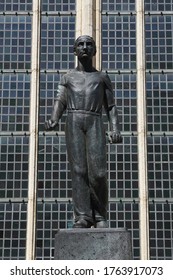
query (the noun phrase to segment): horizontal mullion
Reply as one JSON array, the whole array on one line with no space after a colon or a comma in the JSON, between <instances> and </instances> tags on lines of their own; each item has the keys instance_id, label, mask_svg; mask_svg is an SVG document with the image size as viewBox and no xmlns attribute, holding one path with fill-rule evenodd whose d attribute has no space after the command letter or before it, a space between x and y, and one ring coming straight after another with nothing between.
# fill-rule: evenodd
<instances>
[{"instance_id":1,"label":"horizontal mullion","mask_svg":"<svg viewBox=\"0 0 173 280\"><path fill-rule=\"evenodd\" d=\"M130 11L102 11L102 16L106 16L104 15L109 16L124 16L124 15L128 16L132 16L136 15L136 11L135 10L133 11L128 12Z\"/></svg>"},{"instance_id":2,"label":"horizontal mullion","mask_svg":"<svg viewBox=\"0 0 173 280\"><path fill-rule=\"evenodd\" d=\"M37 198L37 203L72 203L72 198L70 197L66 197L68 198L56 198L58 199L50 198ZM108 203L114 202L119 203L139 203L139 198L110 198L108 201ZM28 198L0 198L0 203L24 203L22 204L28 203ZM173 202L173 198L149 198L149 203L155 204L159 203L172 204Z\"/></svg>"},{"instance_id":3,"label":"horizontal mullion","mask_svg":"<svg viewBox=\"0 0 173 280\"><path fill-rule=\"evenodd\" d=\"M17 132L5 131L1 131L0 133L0 137L19 137L23 136L26 137L30 136L30 132L26 131L27 132ZM153 131L148 131L147 134L147 136L154 137L154 136L169 137L169 136L173 137L173 132L171 131L157 131L159 132ZM65 131L43 131L41 132L40 130L39 134L40 138L42 136L48 137L55 136L65 136ZM125 137L135 136L136 138L138 135L138 133L136 131L132 132L128 131L130 132L121 132L121 135Z\"/></svg>"},{"instance_id":4,"label":"horizontal mullion","mask_svg":"<svg viewBox=\"0 0 173 280\"><path fill-rule=\"evenodd\" d=\"M33 14L33 12L31 11L25 12L27 11L4 11L2 12L1 10L0 15L1 17L2 15L5 16L32 16Z\"/></svg>"},{"instance_id":5,"label":"horizontal mullion","mask_svg":"<svg viewBox=\"0 0 173 280\"><path fill-rule=\"evenodd\" d=\"M136 69L131 69L127 70L121 69L119 70L105 69L101 71L108 73L109 74L117 74L115 75L127 74L132 75L137 73ZM24 69L11 69L5 70L7 69L1 69L0 72L0 74L31 74L32 70L30 69L28 70ZM153 70L149 69L146 69L146 74L159 74L163 75L166 74L173 74L173 69L157 69ZM56 70L48 70L44 69L46 70L40 70L40 73L49 74L62 74L67 73L68 70L54 69Z\"/></svg>"},{"instance_id":6,"label":"horizontal mullion","mask_svg":"<svg viewBox=\"0 0 173 280\"><path fill-rule=\"evenodd\" d=\"M27 70L29 69L11 69L5 70L7 69L1 69L0 72L0 74L31 74L32 70L31 72L31 69Z\"/></svg>"},{"instance_id":7,"label":"horizontal mullion","mask_svg":"<svg viewBox=\"0 0 173 280\"><path fill-rule=\"evenodd\" d=\"M173 15L173 11L145 11L145 15L150 16L162 16L169 15Z\"/></svg>"},{"instance_id":8,"label":"horizontal mullion","mask_svg":"<svg viewBox=\"0 0 173 280\"><path fill-rule=\"evenodd\" d=\"M76 14L76 12L74 11L69 12L57 11L50 11L52 12L48 11L44 11L44 13L42 10L41 15L42 16L48 16L46 17L53 16L60 16L58 17L65 16L75 16Z\"/></svg>"},{"instance_id":9,"label":"horizontal mullion","mask_svg":"<svg viewBox=\"0 0 173 280\"><path fill-rule=\"evenodd\" d=\"M136 16L136 11L117 11L119 12L115 11L102 11L102 16L129 16ZM160 16L173 15L173 11L145 11L145 16Z\"/></svg>"}]
</instances>

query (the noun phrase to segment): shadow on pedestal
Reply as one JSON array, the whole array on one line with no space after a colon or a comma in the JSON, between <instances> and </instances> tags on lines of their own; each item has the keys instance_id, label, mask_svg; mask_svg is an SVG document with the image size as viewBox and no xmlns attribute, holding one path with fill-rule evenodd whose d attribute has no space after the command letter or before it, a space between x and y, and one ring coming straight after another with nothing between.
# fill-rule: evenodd
<instances>
[{"instance_id":1,"label":"shadow on pedestal","mask_svg":"<svg viewBox=\"0 0 173 280\"><path fill-rule=\"evenodd\" d=\"M57 260L132 260L132 254L131 237L130 232L125 229L121 228L115 229L106 228L102 229L90 228L88 229L77 229L59 230L55 237L55 248L54 259Z\"/></svg>"}]
</instances>

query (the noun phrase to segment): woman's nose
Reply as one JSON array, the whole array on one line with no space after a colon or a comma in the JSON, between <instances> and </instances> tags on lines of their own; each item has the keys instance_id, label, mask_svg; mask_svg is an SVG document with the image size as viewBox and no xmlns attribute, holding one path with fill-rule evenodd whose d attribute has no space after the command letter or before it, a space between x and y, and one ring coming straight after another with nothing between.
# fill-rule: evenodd
<instances>
[{"instance_id":1,"label":"woman's nose","mask_svg":"<svg viewBox=\"0 0 173 280\"><path fill-rule=\"evenodd\" d=\"M87 48L86 42L84 42L83 48L86 49L86 46Z\"/></svg>"}]
</instances>

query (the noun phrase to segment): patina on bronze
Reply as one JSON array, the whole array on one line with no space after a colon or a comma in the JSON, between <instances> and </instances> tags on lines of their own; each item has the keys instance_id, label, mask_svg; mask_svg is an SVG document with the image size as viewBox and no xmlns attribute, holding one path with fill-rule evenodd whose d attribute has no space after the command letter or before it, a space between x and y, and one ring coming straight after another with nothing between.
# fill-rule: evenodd
<instances>
[{"instance_id":1,"label":"patina on bronze","mask_svg":"<svg viewBox=\"0 0 173 280\"><path fill-rule=\"evenodd\" d=\"M114 99L114 95L110 79L107 74L96 70L93 66L92 59L96 52L96 47L93 38L87 35L83 35L76 39L74 46L74 53L78 59L78 63L75 69L70 71L62 77L59 83L52 113L51 119L46 122L45 126L46 130L52 130L57 126L60 118L65 110L67 111L66 126L65 132L68 157L70 165L72 177L72 192L74 208L74 218L75 216L74 228L88 228L92 226L97 227L107 227L107 213L108 191L107 179L106 156L106 137L102 117L102 107L104 106L110 126L110 132L108 133L109 143L120 143L122 139L119 129L118 114Z\"/></svg>"}]
</instances>

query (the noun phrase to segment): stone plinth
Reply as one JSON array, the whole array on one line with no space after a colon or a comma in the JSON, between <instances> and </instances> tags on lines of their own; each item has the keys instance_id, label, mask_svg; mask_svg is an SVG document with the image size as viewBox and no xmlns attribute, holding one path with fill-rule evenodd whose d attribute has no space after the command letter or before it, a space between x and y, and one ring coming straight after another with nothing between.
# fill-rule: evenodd
<instances>
[{"instance_id":1,"label":"stone plinth","mask_svg":"<svg viewBox=\"0 0 173 280\"><path fill-rule=\"evenodd\" d=\"M131 240L130 232L124 229L118 228L120 229L112 229L106 228L104 229L91 228L87 229L75 229L59 230L55 237L55 248L54 259L57 260L128 260L132 259L132 255Z\"/></svg>"}]
</instances>

